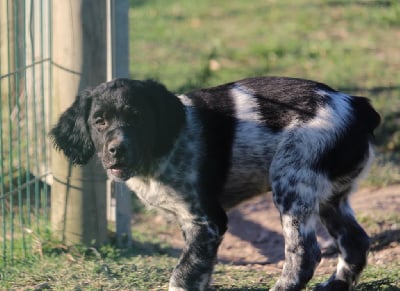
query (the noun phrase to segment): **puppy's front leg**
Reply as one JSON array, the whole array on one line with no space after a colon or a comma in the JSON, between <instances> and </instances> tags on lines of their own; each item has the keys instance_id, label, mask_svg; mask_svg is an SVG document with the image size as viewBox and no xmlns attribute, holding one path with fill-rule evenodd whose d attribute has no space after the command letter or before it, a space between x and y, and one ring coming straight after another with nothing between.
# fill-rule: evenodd
<instances>
[{"instance_id":1,"label":"puppy's front leg","mask_svg":"<svg viewBox=\"0 0 400 291\"><path fill-rule=\"evenodd\" d=\"M177 265L174 270L169 285L169 291L198 290L205 290L207 287L210 280L214 265L216 261L217 253L218 248L222 240L222 236L217 225L209 220L205 219L204 220L181 222L181 226L186 245Z\"/></svg>"}]
</instances>

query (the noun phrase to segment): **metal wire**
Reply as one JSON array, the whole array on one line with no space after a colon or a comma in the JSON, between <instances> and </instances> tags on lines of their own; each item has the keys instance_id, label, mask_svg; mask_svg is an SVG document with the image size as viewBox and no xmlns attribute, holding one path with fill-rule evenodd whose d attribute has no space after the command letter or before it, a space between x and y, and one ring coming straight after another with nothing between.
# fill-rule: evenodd
<instances>
[{"instance_id":1,"label":"metal wire","mask_svg":"<svg viewBox=\"0 0 400 291\"><path fill-rule=\"evenodd\" d=\"M32 0L16 1L8 0L1 3L5 21L1 21L0 38L2 42L0 58L0 94L1 99L0 116L0 221L0 250L2 259L0 264L6 264L35 255L33 244L33 235L36 239L48 229L49 189L46 182L49 175L48 146L47 136L51 83L51 53L51 33L50 29L51 5L51 0Z\"/></svg>"}]
</instances>

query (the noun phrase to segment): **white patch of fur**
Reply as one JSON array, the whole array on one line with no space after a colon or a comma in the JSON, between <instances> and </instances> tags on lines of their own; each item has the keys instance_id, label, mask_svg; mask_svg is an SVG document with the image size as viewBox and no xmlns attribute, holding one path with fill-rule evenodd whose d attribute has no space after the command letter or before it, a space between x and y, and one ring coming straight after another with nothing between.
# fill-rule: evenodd
<instances>
[{"instance_id":1,"label":"white patch of fur","mask_svg":"<svg viewBox=\"0 0 400 291\"><path fill-rule=\"evenodd\" d=\"M180 99L180 100L184 106L189 107L193 107L193 103L191 99L187 96L184 94L180 94L182 95L177 95L177 98Z\"/></svg>"},{"instance_id":2,"label":"white patch of fur","mask_svg":"<svg viewBox=\"0 0 400 291\"><path fill-rule=\"evenodd\" d=\"M231 94L235 108L235 116L238 120L243 121L249 121L261 123L262 121L259 106L256 101L255 96L250 93L248 89L243 87L239 85L235 85L233 89L231 90Z\"/></svg>"},{"instance_id":3,"label":"white patch of fur","mask_svg":"<svg viewBox=\"0 0 400 291\"><path fill-rule=\"evenodd\" d=\"M134 191L139 198L148 206L154 207L165 210L169 212L175 213L179 213L182 218L190 220L194 218L189 205L183 201L182 195L174 189L154 179L150 179L142 177L133 177L126 181L126 185L133 191Z\"/></svg>"},{"instance_id":4,"label":"white patch of fur","mask_svg":"<svg viewBox=\"0 0 400 291\"><path fill-rule=\"evenodd\" d=\"M337 269L337 273L341 273L342 270L347 269L348 269L348 265L345 261L342 256L339 256L338 259Z\"/></svg>"},{"instance_id":5,"label":"white patch of fur","mask_svg":"<svg viewBox=\"0 0 400 291\"><path fill-rule=\"evenodd\" d=\"M343 258L343 254L338 257L338 261L336 274L336 278L343 280L344 280L351 285L353 282L352 283L352 278L349 276L347 275L352 273L350 266L347 264Z\"/></svg>"},{"instance_id":6,"label":"white patch of fur","mask_svg":"<svg viewBox=\"0 0 400 291\"><path fill-rule=\"evenodd\" d=\"M352 111L350 105L350 97L341 93L330 93L331 101L329 104L319 108L315 117L306 123L299 125L291 131L293 135L292 137L302 142L301 146L303 150L301 153L306 161L313 161L321 153L325 150L327 145L331 145L335 143L337 138L345 128L351 118ZM323 95L327 95L328 93L319 90L319 94Z\"/></svg>"},{"instance_id":7,"label":"white patch of fur","mask_svg":"<svg viewBox=\"0 0 400 291\"><path fill-rule=\"evenodd\" d=\"M291 241L296 240L297 240L298 236L298 233L295 227L293 227L294 223L294 218L290 215L282 215L281 218L282 224L282 228L284 233L285 239L290 239ZM287 243L285 246L288 247Z\"/></svg>"}]
</instances>

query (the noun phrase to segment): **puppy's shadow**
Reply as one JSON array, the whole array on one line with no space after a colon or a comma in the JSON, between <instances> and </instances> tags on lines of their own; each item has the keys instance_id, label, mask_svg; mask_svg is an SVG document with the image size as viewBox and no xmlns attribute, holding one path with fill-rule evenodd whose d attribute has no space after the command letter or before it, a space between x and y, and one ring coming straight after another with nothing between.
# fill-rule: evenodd
<instances>
[{"instance_id":1,"label":"puppy's shadow","mask_svg":"<svg viewBox=\"0 0 400 291\"><path fill-rule=\"evenodd\" d=\"M258 210L261 208L262 212L268 213L270 211L277 211L271 204L269 201L265 201L264 199L253 204L247 204L237 209L230 211L228 215L229 219L229 227L228 232L238 238L249 243L265 258L257 261L244 259L232 262L228 262L236 265L251 264L275 264L284 259L284 239L281 233L275 231L268 228L257 222L247 218L247 217L241 210L247 211ZM273 217L273 222L280 226L279 218ZM226 262L227 260L221 260L222 262ZM270 217L269 215L264 217L266 218ZM260 219L264 219L262 216Z\"/></svg>"},{"instance_id":2,"label":"puppy's shadow","mask_svg":"<svg viewBox=\"0 0 400 291\"><path fill-rule=\"evenodd\" d=\"M229 219L229 227L228 232L232 235L251 244L251 246L257 250L259 254L256 260L250 258L232 261L222 259L221 262L226 263L230 263L235 265L256 264L275 264L284 260L284 238L281 232L281 225L278 211L273 204L271 197L267 195L259 197L252 201L239 206L239 208L231 210L228 215ZM331 238L321 223L318 223L316 230L323 256L328 257L335 255L337 251ZM267 225L273 226L273 229L269 229ZM250 215L255 211L257 215ZM267 223L262 222L267 221Z\"/></svg>"},{"instance_id":3,"label":"puppy's shadow","mask_svg":"<svg viewBox=\"0 0 400 291\"><path fill-rule=\"evenodd\" d=\"M263 288L238 288L232 287L234 288L223 288L209 289L206 291L264 291L267 289Z\"/></svg>"}]
</instances>

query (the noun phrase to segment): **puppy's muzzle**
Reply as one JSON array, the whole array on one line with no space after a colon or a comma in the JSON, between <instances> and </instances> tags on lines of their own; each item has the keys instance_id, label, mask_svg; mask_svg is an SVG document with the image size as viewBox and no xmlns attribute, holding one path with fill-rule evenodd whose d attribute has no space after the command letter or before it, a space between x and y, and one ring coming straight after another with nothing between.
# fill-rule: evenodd
<instances>
[{"instance_id":1,"label":"puppy's muzzle","mask_svg":"<svg viewBox=\"0 0 400 291\"><path fill-rule=\"evenodd\" d=\"M103 160L102 158L103 165L107 171L112 177L123 180L129 177L131 171L129 166L131 163L129 154L128 149L128 140L125 135L123 128L116 128L109 132L106 137L106 141L103 150Z\"/></svg>"},{"instance_id":2,"label":"puppy's muzzle","mask_svg":"<svg viewBox=\"0 0 400 291\"><path fill-rule=\"evenodd\" d=\"M122 127L118 127L110 131L106 134L103 152L104 157L111 163L118 160L127 158L126 156L128 147L128 143L126 135Z\"/></svg>"}]
</instances>

